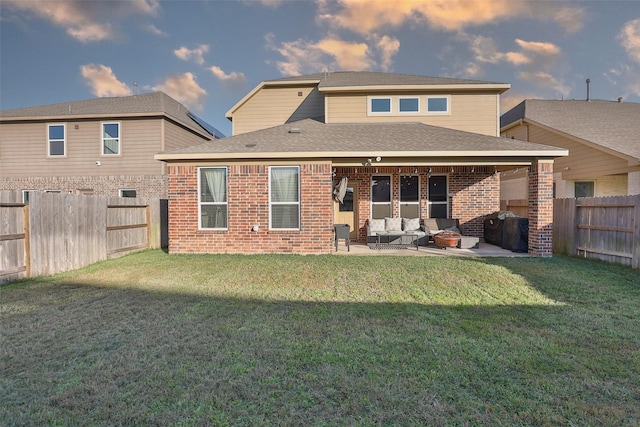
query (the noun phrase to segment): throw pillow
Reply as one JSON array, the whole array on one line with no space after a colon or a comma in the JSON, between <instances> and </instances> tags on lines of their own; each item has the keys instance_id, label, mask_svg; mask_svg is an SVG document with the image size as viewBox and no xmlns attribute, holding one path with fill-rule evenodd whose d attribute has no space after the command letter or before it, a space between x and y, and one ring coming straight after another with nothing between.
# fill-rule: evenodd
<instances>
[{"instance_id":1,"label":"throw pillow","mask_svg":"<svg viewBox=\"0 0 640 427\"><path fill-rule=\"evenodd\" d=\"M403 229L406 231L415 231L420 229L420 219L418 218L404 218L402 219L403 225Z\"/></svg>"},{"instance_id":2,"label":"throw pillow","mask_svg":"<svg viewBox=\"0 0 640 427\"><path fill-rule=\"evenodd\" d=\"M385 218L385 229L387 232L396 231L402 231L402 218L387 218L389 217Z\"/></svg>"},{"instance_id":3,"label":"throw pillow","mask_svg":"<svg viewBox=\"0 0 640 427\"><path fill-rule=\"evenodd\" d=\"M368 220L369 224L369 228L370 232L380 232L385 231L385 220L383 219L370 219Z\"/></svg>"}]
</instances>

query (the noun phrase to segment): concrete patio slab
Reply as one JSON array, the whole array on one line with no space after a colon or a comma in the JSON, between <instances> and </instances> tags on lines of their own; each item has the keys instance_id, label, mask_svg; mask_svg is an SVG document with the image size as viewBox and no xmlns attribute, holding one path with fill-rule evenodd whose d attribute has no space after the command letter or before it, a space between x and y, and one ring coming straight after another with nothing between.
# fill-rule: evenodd
<instances>
[{"instance_id":1,"label":"concrete patio slab","mask_svg":"<svg viewBox=\"0 0 640 427\"><path fill-rule=\"evenodd\" d=\"M367 245L352 242L349 253L345 244L339 244L337 252L332 252L336 255L369 256L449 256L476 257L529 257L529 253L518 253L507 250L495 245L489 244L481 241L478 248L474 249L465 249L453 248L441 249L433 244L425 247L421 246L417 251L414 246L406 249L382 249L378 250L369 248Z\"/></svg>"}]
</instances>

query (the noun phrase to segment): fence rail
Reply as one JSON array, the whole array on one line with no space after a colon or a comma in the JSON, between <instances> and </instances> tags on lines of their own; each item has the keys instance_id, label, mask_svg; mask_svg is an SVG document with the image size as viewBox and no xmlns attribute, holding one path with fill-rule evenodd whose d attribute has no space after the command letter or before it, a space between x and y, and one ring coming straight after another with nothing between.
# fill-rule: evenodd
<instances>
[{"instance_id":1,"label":"fence rail","mask_svg":"<svg viewBox=\"0 0 640 427\"><path fill-rule=\"evenodd\" d=\"M620 196L596 198L556 199L554 203L554 233L553 237L554 253L582 256L630 266L634 268L640 268L640 195L634 196Z\"/></svg>"},{"instance_id":2,"label":"fence rail","mask_svg":"<svg viewBox=\"0 0 640 427\"><path fill-rule=\"evenodd\" d=\"M36 277L71 270L136 250L152 247L162 247L162 235L166 230L166 201L157 199L150 200L62 194L30 193L29 205L17 202L22 198L21 192L1 191L0 196L0 284L24 277Z\"/></svg>"}]
</instances>

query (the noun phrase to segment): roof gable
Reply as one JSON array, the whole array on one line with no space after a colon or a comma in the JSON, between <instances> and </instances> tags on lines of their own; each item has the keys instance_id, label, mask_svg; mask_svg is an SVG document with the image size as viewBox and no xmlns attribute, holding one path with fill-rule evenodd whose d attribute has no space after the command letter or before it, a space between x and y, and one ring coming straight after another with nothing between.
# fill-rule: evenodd
<instances>
[{"instance_id":1,"label":"roof gable","mask_svg":"<svg viewBox=\"0 0 640 427\"><path fill-rule=\"evenodd\" d=\"M640 160L640 103L635 103L595 100L588 101L582 100L526 100L501 116L501 124L502 128L514 123L521 119L532 122L619 153Z\"/></svg>"},{"instance_id":2,"label":"roof gable","mask_svg":"<svg viewBox=\"0 0 640 427\"><path fill-rule=\"evenodd\" d=\"M51 120L97 117L95 118L127 117L163 115L200 134L218 137L222 134L210 125L200 119L196 120L186 107L163 92L156 92L123 97L103 97L86 100L0 111L0 120L4 121L44 119Z\"/></svg>"}]
</instances>

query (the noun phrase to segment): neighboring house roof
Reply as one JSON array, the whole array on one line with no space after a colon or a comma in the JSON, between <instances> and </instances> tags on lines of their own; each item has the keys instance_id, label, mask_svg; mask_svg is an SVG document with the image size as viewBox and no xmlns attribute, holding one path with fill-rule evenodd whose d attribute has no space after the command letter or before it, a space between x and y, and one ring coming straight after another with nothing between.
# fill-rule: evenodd
<instances>
[{"instance_id":1,"label":"neighboring house roof","mask_svg":"<svg viewBox=\"0 0 640 427\"><path fill-rule=\"evenodd\" d=\"M478 134L428 125L416 122L404 123L332 123L328 124L309 119L225 138L224 143L214 141L173 151L158 154L154 157L159 160L231 159L318 158L339 158L398 157L461 158L480 157L499 164L501 159L530 156L546 157L567 156L567 150L533 143Z\"/></svg>"},{"instance_id":2,"label":"neighboring house roof","mask_svg":"<svg viewBox=\"0 0 640 427\"><path fill-rule=\"evenodd\" d=\"M139 117L163 115L184 126L204 136L224 137L225 136L212 126L198 118L188 111L186 107L163 92L156 92L122 97L103 97L86 100L0 111L0 122L13 121L48 120L92 118L110 118Z\"/></svg>"},{"instance_id":3,"label":"neighboring house roof","mask_svg":"<svg viewBox=\"0 0 640 427\"><path fill-rule=\"evenodd\" d=\"M640 161L640 104L636 103L594 100L538 100L533 99L524 101L501 116L501 128L505 130L522 120L528 123L536 124L557 132L597 145Z\"/></svg>"},{"instance_id":4,"label":"neighboring house roof","mask_svg":"<svg viewBox=\"0 0 640 427\"><path fill-rule=\"evenodd\" d=\"M397 90L491 90L502 93L510 88L510 84L475 80L422 76L390 73L372 72L341 71L335 72L320 73L263 81L227 111L226 117L231 119L236 110L262 88L268 86L284 86L293 84L310 85L317 85L320 92L362 91L388 90L392 89Z\"/></svg>"}]
</instances>

